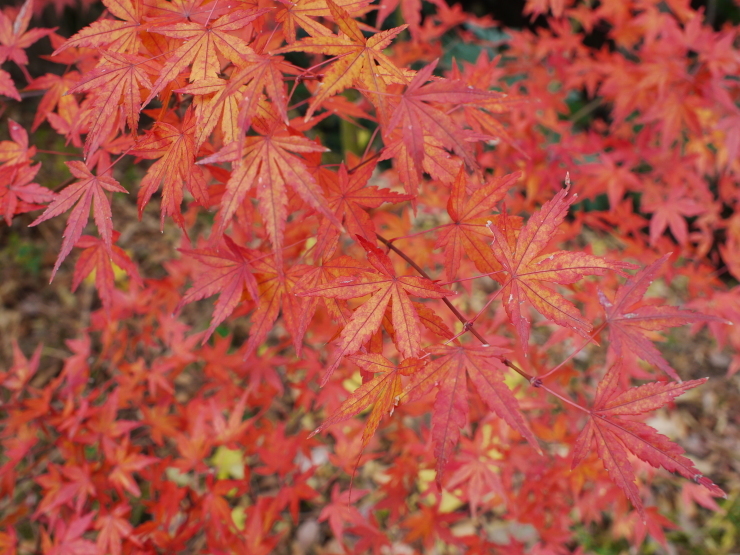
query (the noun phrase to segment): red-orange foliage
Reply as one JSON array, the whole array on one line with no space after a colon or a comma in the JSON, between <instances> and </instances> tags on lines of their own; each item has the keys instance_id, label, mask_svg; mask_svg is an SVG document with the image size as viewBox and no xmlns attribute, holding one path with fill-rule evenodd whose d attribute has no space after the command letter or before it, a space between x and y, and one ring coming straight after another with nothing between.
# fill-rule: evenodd
<instances>
[{"instance_id":1,"label":"red-orange foliage","mask_svg":"<svg viewBox=\"0 0 740 555\"><path fill-rule=\"evenodd\" d=\"M715 503L705 494L724 495L671 441L638 419L706 380L682 380L655 345L662 330L692 322L709 327L721 347L740 347L740 332L726 324L740 322L740 130L738 29L712 30L686 0L604 0L595 6L571 0L528 0L526 13L547 16L539 31L497 30L493 20L471 16L441 0L160 0L106 0L102 18L65 41L50 29L31 28L32 0L0 12L0 93L0 109L13 108L25 91L45 90L31 128L46 122L78 150L81 159L66 163L75 179L56 191L35 183L37 150L24 128L8 118L9 140L0 142L0 207L5 223L38 225L69 212L52 279L71 253L79 252L73 287L92 273L101 302L58 373L38 378L39 367L52 364L38 346L29 360L16 343L12 365L0 372L0 497L0 546L8 553L265 553L303 549L313 525L335 540L334 548L360 553L424 552L438 541L469 552L563 553L579 527L609 513L636 544L672 525L650 503L648 464L682 474L689 502ZM158 202L162 226L177 224L182 248L170 252L161 278L141 274L111 216L137 190L139 216ZM25 48L49 35L61 73L31 77ZM485 516L535 530L527 540L488 541ZM667 284L689 281L686 300L707 314L675 307L649 285L660 278ZM572 358L583 350L605 353L606 365L575 365ZM214 296L210 326L187 305ZM143 178L134 184L119 171L127 159L141 166ZM583 41L597 25L607 42L599 49ZM351 490L348 476L367 463L360 488ZM466 46L451 60L442 45ZM740 356L734 353L728 374L740 371ZM46 209L34 222L19 215ZM396 8L399 26L386 25ZM248 338L235 327L248 321Z\"/></svg>"}]
</instances>

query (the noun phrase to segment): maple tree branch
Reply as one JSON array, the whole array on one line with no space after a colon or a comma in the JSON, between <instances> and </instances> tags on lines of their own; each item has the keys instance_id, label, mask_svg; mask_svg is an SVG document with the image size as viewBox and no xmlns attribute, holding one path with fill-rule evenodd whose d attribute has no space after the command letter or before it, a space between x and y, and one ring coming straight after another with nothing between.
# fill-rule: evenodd
<instances>
[{"instance_id":1,"label":"maple tree branch","mask_svg":"<svg viewBox=\"0 0 740 555\"><path fill-rule=\"evenodd\" d=\"M364 165L380 156L382 152L382 149L374 154L370 157L366 158L350 169L347 170L349 174L351 174ZM387 244L387 241L376 234L381 241Z\"/></svg>"},{"instance_id":2,"label":"maple tree branch","mask_svg":"<svg viewBox=\"0 0 740 555\"><path fill-rule=\"evenodd\" d=\"M539 382L538 378L532 376L520 368L514 363L510 360L506 358L501 358L501 362L506 366L510 368L519 374L529 382L535 387L541 387L541 382Z\"/></svg>"},{"instance_id":3,"label":"maple tree branch","mask_svg":"<svg viewBox=\"0 0 740 555\"><path fill-rule=\"evenodd\" d=\"M467 319L465 317L447 298L442 298L442 300L459 320L463 323L464 329L463 331L470 331L483 345L488 346L489 344L485 338L472 327L473 323ZM427 273L402 251L388 240L380 235L376 233L377 238L391 250L397 254L402 258L423 277L431 281L434 281Z\"/></svg>"},{"instance_id":4,"label":"maple tree branch","mask_svg":"<svg viewBox=\"0 0 740 555\"><path fill-rule=\"evenodd\" d=\"M502 363L513 370L529 381L529 382L533 387L540 388L556 397L562 401L580 410L590 414L592 412L584 407L561 395L544 385L539 377L533 377L520 368L509 359L503 358Z\"/></svg>"},{"instance_id":5,"label":"maple tree branch","mask_svg":"<svg viewBox=\"0 0 740 555\"><path fill-rule=\"evenodd\" d=\"M465 278L461 278L454 280L446 282L438 282L437 284L442 286L465 281L469 281L497 274L502 272L505 270L501 270L497 271L491 272Z\"/></svg>"},{"instance_id":6,"label":"maple tree branch","mask_svg":"<svg viewBox=\"0 0 740 555\"><path fill-rule=\"evenodd\" d=\"M429 232L439 229L453 225L449 223L441 224L428 229L425 229L414 233L401 236L394 237L388 240L392 243L398 240L411 238L414 237L425 234ZM452 282L446 282L449 283L454 283Z\"/></svg>"}]
</instances>

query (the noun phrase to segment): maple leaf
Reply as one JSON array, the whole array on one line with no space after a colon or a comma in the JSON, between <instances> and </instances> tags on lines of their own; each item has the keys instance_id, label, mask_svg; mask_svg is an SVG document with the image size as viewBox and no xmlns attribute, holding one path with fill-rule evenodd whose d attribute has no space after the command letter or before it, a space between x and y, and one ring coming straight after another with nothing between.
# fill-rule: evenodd
<instances>
[{"instance_id":1,"label":"maple leaf","mask_svg":"<svg viewBox=\"0 0 740 555\"><path fill-rule=\"evenodd\" d=\"M279 0L283 5L278 8L275 17L276 21L282 24L283 33L287 42L293 44L296 39L296 25L301 26L311 37L322 36L331 36L329 30L321 23L312 18L317 17L328 17L332 15L325 0L299 0L293 1ZM335 4L354 14L360 14L372 0L336 0Z\"/></svg>"},{"instance_id":2,"label":"maple leaf","mask_svg":"<svg viewBox=\"0 0 740 555\"><path fill-rule=\"evenodd\" d=\"M317 210L341 229L341 225L328 206L319 186L302 161L290 152L323 152L325 148L306 138L291 133L276 122L266 130L261 124L257 130L264 134L244 138L244 146L240 156L239 143L232 143L216 154L200 161L201 164L217 161L239 161L228 182L214 224L213 233L218 235L223 233L233 216L244 202L250 189L255 185L259 209L271 241L276 259L281 262L285 226L288 215L286 185L290 185L309 206Z\"/></svg>"},{"instance_id":3,"label":"maple leaf","mask_svg":"<svg viewBox=\"0 0 740 555\"><path fill-rule=\"evenodd\" d=\"M271 106L276 110L282 122L287 124L289 120L287 110L287 95L282 73L295 73L299 70L278 56L260 55L254 54L242 60L240 64L248 64L238 71L234 72L228 81L220 79L205 79L176 91L202 95L215 93L213 97L203 102L197 107L198 127L196 138L196 145L202 144L212 132L220 116L226 144L236 139L248 130L257 111L264 89L272 102Z\"/></svg>"},{"instance_id":4,"label":"maple leaf","mask_svg":"<svg viewBox=\"0 0 740 555\"><path fill-rule=\"evenodd\" d=\"M92 480L91 471L88 465L81 466L66 466L62 467L50 466L49 473L39 478L39 483L47 490L40 502L34 514L35 518L43 514L50 514L63 505L68 505L73 508L79 513L84 506L89 496L95 496L96 490Z\"/></svg>"},{"instance_id":5,"label":"maple leaf","mask_svg":"<svg viewBox=\"0 0 740 555\"><path fill-rule=\"evenodd\" d=\"M140 0L102 0L108 11L120 20L103 19L94 22L71 37L53 52L53 56L57 56L67 48L92 47L106 47L100 50L101 54L114 52L136 54L141 44L140 32L146 30L147 25L143 21L143 16L145 9L144 3Z\"/></svg>"},{"instance_id":6,"label":"maple leaf","mask_svg":"<svg viewBox=\"0 0 740 555\"><path fill-rule=\"evenodd\" d=\"M129 193L114 178L104 175L94 176L85 163L80 161L64 162L72 173L79 180L62 190L42 214L29 226L35 226L51 218L59 215L71 209L63 236L64 240L58 257L51 275L52 280L63 261L80 238L89 218L90 208L93 208L94 219L102 240L107 249L111 251L113 230L111 206L105 192L114 192Z\"/></svg>"},{"instance_id":7,"label":"maple leaf","mask_svg":"<svg viewBox=\"0 0 740 555\"><path fill-rule=\"evenodd\" d=\"M318 520L320 521L328 521L329 526L335 538L342 541L344 524L362 524L365 520L354 504L370 490L354 489L340 492L339 484L335 483L332 488L330 501L323 507Z\"/></svg>"},{"instance_id":8,"label":"maple leaf","mask_svg":"<svg viewBox=\"0 0 740 555\"><path fill-rule=\"evenodd\" d=\"M303 292L329 282L341 276L350 276L359 271L366 271L370 268L365 261L360 261L345 255L331 259L337 246L336 242L324 252L320 263L307 269L295 285L293 293L297 295ZM316 311L320 297L306 297L302 309L297 328L298 337L303 337ZM351 315L349 308L340 299L323 297L323 302L333 319L345 325L349 322Z\"/></svg>"},{"instance_id":9,"label":"maple leaf","mask_svg":"<svg viewBox=\"0 0 740 555\"><path fill-rule=\"evenodd\" d=\"M372 175L375 168L375 164L365 164L359 167L353 172L348 172L346 166L342 163L337 174L338 180L327 180L327 204L351 236L359 235L371 243L376 243L375 226L365 208L376 208L387 202L395 203L414 199L411 195L392 192L388 189L381 189L376 186L367 186L368 181ZM320 236L327 232L328 223L322 223L322 230L318 231Z\"/></svg>"},{"instance_id":10,"label":"maple leaf","mask_svg":"<svg viewBox=\"0 0 740 555\"><path fill-rule=\"evenodd\" d=\"M245 288L256 303L259 298L258 286L250 259L255 256L246 249L238 245L228 236L223 235L226 249L215 247L182 251L207 266L209 270L202 273L194 282L192 287L182 299L175 310L178 311L186 304L211 296L218 293L219 297L208 329L203 339L203 343L211 336L213 332L233 311L241 300Z\"/></svg>"},{"instance_id":11,"label":"maple leaf","mask_svg":"<svg viewBox=\"0 0 740 555\"><path fill-rule=\"evenodd\" d=\"M414 77L402 95L390 118L384 131L384 136L389 137L396 128L401 129L403 141L407 148L415 169L420 178L424 164L424 159L431 154L426 152L425 135L431 136L445 148L454 152L471 168L478 167L469 143L471 139L482 138L467 130L462 129L447 113L431 105L430 102L453 104L457 106L501 98L501 93L493 91L484 91L454 80L435 81L425 84L432 79L438 59L420 70Z\"/></svg>"},{"instance_id":12,"label":"maple leaf","mask_svg":"<svg viewBox=\"0 0 740 555\"><path fill-rule=\"evenodd\" d=\"M112 309L116 278L113 264L125 271L133 281L140 285L142 283L136 266L123 249L114 244L108 245L101 239L90 236L82 236L74 246L84 249L76 263L73 276L72 291L75 291L85 277L95 271L95 283L98 294L105 309L108 310ZM112 238L114 243L119 237L120 233L114 230Z\"/></svg>"},{"instance_id":13,"label":"maple leaf","mask_svg":"<svg viewBox=\"0 0 740 555\"><path fill-rule=\"evenodd\" d=\"M385 93L387 83L406 83L405 73L397 68L390 58L383 53L394 37L407 27L406 25L380 32L366 40L358 24L347 11L331 0L325 0L335 22L343 34L336 36L323 36L309 37L273 52L280 53L298 51L336 56L335 60L327 67L318 93L314 97L308 109L304 119L308 120L324 100L343 91L357 82L381 96Z\"/></svg>"},{"instance_id":14,"label":"maple leaf","mask_svg":"<svg viewBox=\"0 0 740 555\"><path fill-rule=\"evenodd\" d=\"M178 310L185 304L221 292L209 327L204 336L202 343L206 342L217 326L231 314L241 299L245 287L257 306L251 316L252 325L244 356L246 359L265 338L282 310L284 323L296 343L303 337L296 332L302 304L291 292L300 276L306 269L301 265L294 265L286 270L278 264L274 256L238 246L228 237L224 236L228 249L209 248L190 251L185 251L216 271L211 270L200 276L178 306Z\"/></svg>"},{"instance_id":15,"label":"maple leaf","mask_svg":"<svg viewBox=\"0 0 740 555\"><path fill-rule=\"evenodd\" d=\"M55 193L47 188L32 182L42 165L38 164L34 166L26 165L4 165L0 174L0 212L3 216L7 225L11 225L14 215L45 208L46 203L53 201L56 197Z\"/></svg>"},{"instance_id":16,"label":"maple leaf","mask_svg":"<svg viewBox=\"0 0 740 555\"><path fill-rule=\"evenodd\" d=\"M187 187L195 199L202 205L206 205L208 197L205 177L201 168L195 164L196 147L194 141L196 119L193 110L189 109L184 116L180 130L168 123L158 122L136 145L131 154L148 158L159 158L148 170L140 186L138 197L139 218L154 193L162 183L161 225L163 229L165 216L170 215L179 226L184 227L184 222L180 209L183 198L183 184Z\"/></svg>"},{"instance_id":17,"label":"maple leaf","mask_svg":"<svg viewBox=\"0 0 740 555\"><path fill-rule=\"evenodd\" d=\"M269 10L238 9L217 19L212 23L182 22L171 25L155 26L152 31L169 37L186 40L170 55L144 103L146 105L170 82L174 80L188 65L192 65L189 80L193 82L216 77L221 69L218 52L234 64L240 64L244 58L249 57L255 53L243 40L228 33L244 27Z\"/></svg>"},{"instance_id":18,"label":"maple leaf","mask_svg":"<svg viewBox=\"0 0 740 555\"><path fill-rule=\"evenodd\" d=\"M29 32L28 28L33 12L33 0L26 0L18 12L14 21L4 12L0 10L0 65L8 60L15 62L24 72L24 74L30 83L31 79L24 67L28 64L28 59L24 50L43 37L51 34L56 29L33 28Z\"/></svg>"},{"instance_id":19,"label":"maple leaf","mask_svg":"<svg viewBox=\"0 0 740 555\"><path fill-rule=\"evenodd\" d=\"M1 383L6 388L17 393L21 392L28 382L37 372L40 361L42 345L40 343L35 350L30 360L26 358L19 346L17 340L13 339L12 343L13 359L13 363L4 376Z\"/></svg>"},{"instance_id":20,"label":"maple leaf","mask_svg":"<svg viewBox=\"0 0 740 555\"><path fill-rule=\"evenodd\" d=\"M384 413L392 414L402 390L401 376L408 376L417 371L422 362L414 358L407 359L396 365L381 355L377 354L353 355L350 360L366 372L378 374L369 381L364 383L350 395L332 415L310 434L309 438L319 433L328 427L358 414L374 403L373 408L368 418L362 437L362 446L366 447L376 430Z\"/></svg>"},{"instance_id":21,"label":"maple leaf","mask_svg":"<svg viewBox=\"0 0 740 555\"><path fill-rule=\"evenodd\" d=\"M302 308L302 300L292 294L295 285L307 268L299 263L285 268L282 261L273 255L267 256L262 254L252 260L255 270L260 297L257 308L252 314L250 318L252 324L249 333L249 338L246 344L244 358L249 357L265 339L273 327L278 316L282 311L282 321L293 340L293 345L297 349L297 344L302 340L302 335L298 333L298 324Z\"/></svg>"},{"instance_id":22,"label":"maple leaf","mask_svg":"<svg viewBox=\"0 0 740 555\"><path fill-rule=\"evenodd\" d=\"M457 275L463 252L473 261L477 269L484 273L498 272L502 267L494 256L490 246L490 235L485 224L491 219L490 212L500 200L502 200L507 191L520 176L519 172L495 179L475 190L469 195L467 190L468 178L465 168L461 166L447 203L447 210L452 222L441 229L435 248L445 250L445 270L448 280L453 280Z\"/></svg>"},{"instance_id":23,"label":"maple leaf","mask_svg":"<svg viewBox=\"0 0 740 555\"><path fill-rule=\"evenodd\" d=\"M28 135L24 128L10 118L8 124L9 133L12 141L0 141L0 162L9 165L20 165L29 162L36 153L36 146L29 146Z\"/></svg>"},{"instance_id":24,"label":"maple leaf","mask_svg":"<svg viewBox=\"0 0 740 555\"><path fill-rule=\"evenodd\" d=\"M132 133L136 134L141 106L141 90L151 88L151 82L148 76L158 73L159 67L144 57L118 53L102 51L100 64L93 70L85 74L66 94L89 92L88 103L91 107L88 117L89 128L84 151L85 158L95 151L110 132L110 127L118 111L122 111Z\"/></svg>"},{"instance_id":25,"label":"maple leaf","mask_svg":"<svg viewBox=\"0 0 740 555\"><path fill-rule=\"evenodd\" d=\"M503 485L496 460L489 455L496 446L491 429L491 424L479 426L472 441L465 438L461 439L462 446L457 457L459 464L455 464L455 470L445 484L445 490L452 491L464 484L463 490L467 496L472 518L476 517L477 510L487 497L494 495L502 499L506 499L506 491Z\"/></svg>"},{"instance_id":26,"label":"maple leaf","mask_svg":"<svg viewBox=\"0 0 740 555\"><path fill-rule=\"evenodd\" d=\"M131 509L127 504L119 504L108 513L97 517L94 526L99 532L96 543L100 553L108 553L111 555L121 555L122 551L122 543L125 538L138 546L142 545L136 536L132 534L133 528L127 516Z\"/></svg>"},{"instance_id":27,"label":"maple leaf","mask_svg":"<svg viewBox=\"0 0 740 555\"><path fill-rule=\"evenodd\" d=\"M550 241L555 231L566 215L569 207L576 199L576 195L566 199L568 189L564 188L533 214L514 241L504 218L502 228L493 222L489 227L494 236L491 246L495 257L501 265L506 275L506 281L501 291L502 302L525 351L528 345L530 326L529 320L522 312L522 304L526 299L546 318L562 326L571 328L585 336L591 329L591 324L584 320L577 307L541 282L567 284L574 283L586 275L603 275L606 270L613 270L622 275L625 268L635 268L631 264L607 260L581 252L558 251L550 254L540 254Z\"/></svg>"},{"instance_id":28,"label":"maple leaf","mask_svg":"<svg viewBox=\"0 0 740 555\"><path fill-rule=\"evenodd\" d=\"M35 131L39 126L57 106L73 100L73 97L65 97L66 92L75 85L80 79L80 74L76 71L71 71L61 76L49 73L33 80L27 85L26 90L41 90L45 91L37 109L31 129L31 131Z\"/></svg>"},{"instance_id":29,"label":"maple leaf","mask_svg":"<svg viewBox=\"0 0 740 555\"><path fill-rule=\"evenodd\" d=\"M322 380L322 385L326 383L344 356L357 352L362 346L379 328L387 308L392 301L392 322L395 333L395 341L400 353L406 358L411 358L418 354L421 347L421 337L419 327L419 318L408 296L409 294L425 298L443 298L455 293L442 288L428 279L414 276L397 276L391 261L384 252L360 236L355 237L367 253L368 260L375 270L372 274L368 272L356 277L341 277L333 281L299 293L300 296L348 299L371 295L370 299L357 309L341 332L338 349Z\"/></svg>"},{"instance_id":30,"label":"maple leaf","mask_svg":"<svg viewBox=\"0 0 740 555\"><path fill-rule=\"evenodd\" d=\"M657 306L640 304L650 284L656 279L659 270L672 254L667 253L629 279L617 289L613 302L602 291L598 292L599 299L606 313L606 322L609 326L609 350L617 360L629 354L633 354L665 372L675 380L680 381L678 374L663 357L652 341L647 337L653 332L694 322L709 321L726 322L719 318L670 306Z\"/></svg>"},{"instance_id":31,"label":"maple leaf","mask_svg":"<svg viewBox=\"0 0 740 555\"><path fill-rule=\"evenodd\" d=\"M141 491L137 483L131 473L140 471L154 463L159 461L157 457L146 456L129 450L129 440L126 436L120 445L116 445L113 452L108 458L113 467L108 476L108 480L121 494L123 489L135 497L141 497Z\"/></svg>"},{"instance_id":32,"label":"maple leaf","mask_svg":"<svg viewBox=\"0 0 740 555\"><path fill-rule=\"evenodd\" d=\"M476 347L465 345L437 345L426 350L432 354L440 356L415 374L400 396L402 400L413 401L422 397L438 384L439 389L435 400L432 421L432 436L435 446L434 454L437 460L437 482L441 483L442 477L460 433L460 429L466 425L468 412L467 375L490 410L523 436L536 450L540 451L537 441L519 410L516 398L504 381L505 366L499 359L505 351L491 346Z\"/></svg>"},{"instance_id":33,"label":"maple leaf","mask_svg":"<svg viewBox=\"0 0 740 555\"><path fill-rule=\"evenodd\" d=\"M42 529L41 542L41 547L44 554L49 555L99 555L99 550L94 542L81 538L90 526L92 519L96 516L96 512L91 512L86 515L77 517L70 520L68 524L59 519L54 529L54 539L53 543L47 531Z\"/></svg>"},{"instance_id":34,"label":"maple leaf","mask_svg":"<svg viewBox=\"0 0 740 555\"><path fill-rule=\"evenodd\" d=\"M379 159L384 160L394 159L394 168L397 172L400 180L409 194L417 196L422 177L411 154L410 147L404 142L403 133L396 129L390 136L384 137L385 145ZM429 134L423 134L424 151L423 164L422 168L434 178L446 183L453 183L458 174L461 164L458 158L451 157L447 149L433 136Z\"/></svg>"},{"instance_id":35,"label":"maple leaf","mask_svg":"<svg viewBox=\"0 0 740 555\"><path fill-rule=\"evenodd\" d=\"M650 222L650 245L653 247L668 227L679 245L686 246L688 239L688 225L685 217L694 217L707 212L708 207L695 201L687 195L686 188L676 185L672 185L665 191L655 188L648 189L642 201L642 210L653 213Z\"/></svg>"},{"instance_id":36,"label":"maple leaf","mask_svg":"<svg viewBox=\"0 0 740 555\"><path fill-rule=\"evenodd\" d=\"M15 86L15 85L10 74L5 71L0 69L0 95L3 95L18 101L22 101L19 93Z\"/></svg>"},{"instance_id":37,"label":"maple leaf","mask_svg":"<svg viewBox=\"0 0 740 555\"><path fill-rule=\"evenodd\" d=\"M636 485L632 466L627 457L629 451L655 468L662 467L672 472L676 472L704 486L715 496L726 497L725 493L697 470L692 461L683 456L684 450L643 422L618 418L620 416L640 415L659 408L690 389L706 382L707 378L680 383L672 382L653 382L618 392L617 385L622 363L616 363L607 373L597 387L593 408L589 411L590 419L574 443L572 468L578 465L587 455L594 443L597 453L613 481L621 488L645 520L645 511Z\"/></svg>"},{"instance_id":38,"label":"maple leaf","mask_svg":"<svg viewBox=\"0 0 740 555\"><path fill-rule=\"evenodd\" d=\"M409 30L414 41L420 40L420 30L422 5L421 0L404 0L402 3L401 0L381 0L378 7L377 18L375 26L380 28L387 17L393 13L400 4L403 19L409 26Z\"/></svg>"}]
</instances>

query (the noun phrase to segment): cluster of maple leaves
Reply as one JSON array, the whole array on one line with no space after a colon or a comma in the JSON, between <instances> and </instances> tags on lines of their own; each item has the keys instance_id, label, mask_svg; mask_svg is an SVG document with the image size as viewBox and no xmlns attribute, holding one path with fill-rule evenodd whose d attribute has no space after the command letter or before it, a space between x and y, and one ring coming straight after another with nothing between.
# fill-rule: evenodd
<instances>
[{"instance_id":1,"label":"cluster of maple leaves","mask_svg":"<svg viewBox=\"0 0 740 555\"><path fill-rule=\"evenodd\" d=\"M685 501L713 509L724 492L701 473L679 447L641 419L707 379L685 381L656 346L661 331L688 323L709 329L719 348L738 349L740 312L740 114L736 28L712 30L686 0L528 1L528 14L547 14L547 29L499 33L493 20L474 17L443 1L397 0L106 0L102 18L68 38L31 26L33 0L0 11L0 63L9 62L25 84L0 69L0 104L11 111L25 91L44 91L29 129L47 124L78 150L78 160L65 162L73 178L54 190L34 182L40 166L25 127L6 117L10 140L0 142L0 205L6 225L51 225L50 219L67 217L52 280L76 249L73 289L93 275L100 303L57 373L38 372L47 362L40 345L29 358L16 344L12 366L0 371L0 494L0 546L9 553L90 554L310 552L406 553L439 548L485 553L563 553L581 528L611 515L615 531L639 545L648 533L663 543L669 522L652 504L653 466L681 475ZM164 278L143 275L116 228L115 207L136 190L139 216L159 206L161 226L178 225L182 243L164 264ZM32 77L25 49L48 36L61 71ZM664 298L669 284L683 282L689 309L674 307ZM339 121L355 135L356 153L328 137ZM138 183L123 181L120 167L133 162L144 175ZM445 54L456 44L475 48L476 55L453 60ZM597 49L583 41L598 25L608 43ZM188 305L212 308L210 323ZM733 354L728 373L740 371L740 355Z\"/></svg>"}]
</instances>

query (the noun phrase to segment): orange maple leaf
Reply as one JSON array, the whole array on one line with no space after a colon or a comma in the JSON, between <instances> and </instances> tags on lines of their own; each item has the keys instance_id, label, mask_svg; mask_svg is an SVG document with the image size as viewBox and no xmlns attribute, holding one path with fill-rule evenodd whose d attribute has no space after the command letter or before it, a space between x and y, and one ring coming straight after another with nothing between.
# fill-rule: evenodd
<instances>
[{"instance_id":1,"label":"orange maple leaf","mask_svg":"<svg viewBox=\"0 0 740 555\"><path fill-rule=\"evenodd\" d=\"M136 54L142 43L139 32L146 30L147 25L143 20L145 8L143 0L102 0L108 11L120 20L106 19L95 21L68 39L58 48L54 52L52 56L56 56L66 49L73 47L105 47L101 52L112 52Z\"/></svg>"},{"instance_id":2,"label":"orange maple leaf","mask_svg":"<svg viewBox=\"0 0 740 555\"><path fill-rule=\"evenodd\" d=\"M84 92L90 93L85 106L89 108L87 120L89 128L84 150L85 158L95 151L111 131L111 126L115 124L117 114L121 108L132 134L136 134L141 108L141 91L151 88L149 76L157 74L160 69L158 65L140 56L101 51L101 61L95 69L89 72L69 90L65 94Z\"/></svg>"},{"instance_id":3,"label":"orange maple leaf","mask_svg":"<svg viewBox=\"0 0 740 555\"><path fill-rule=\"evenodd\" d=\"M293 44L274 51L276 53L299 51L307 53L328 54L337 57L326 70L318 93L314 97L304 117L307 121L324 100L343 91L357 82L381 96L385 93L387 83L406 83L406 74L397 67L383 51L398 34L408 26L405 25L381 32L367 39L363 35L359 25L348 12L331 0L326 0L331 14L342 34L338 36L323 36L309 37Z\"/></svg>"},{"instance_id":4,"label":"orange maple leaf","mask_svg":"<svg viewBox=\"0 0 740 555\"><path fill-rule=\"evenodd\" d=\"M402 390L401 376L407 376L415 373L422 362L414 358L407 359L396 365L381 355L368 353L363 355L357 355L350 357L351 361L359 366L363 371L376 374L371 380L364 383L349 396L333 414L308 436L312 437L332 425L352 417L374 404L373 408L368 418L362 437L362 445L365 447L377 429L383 414L388 413L392 414Z\"/></svg>"},{"instance_id":5,"label":"orange maple leaf","mask_svg":"<svg viewBox=\"0 0 740 555\"><path fill-rule=\"evenodd\" d=\"M278 0L284 5L279 7L275 16L276 21L282 24L285 39L290 45L296 41L296 26L301 26L310 36L330 36L330 31L321 23L312 18L317 17L327 17L331 16L326 0L298 0L294 1ZM353 14L359 15L372 0L337 0L333 3Z\"/></svg>"},{"instance_id":6,"label":"orange maple leaf","mask_svg":"<svg viewBox=\"0 0 740 555\"><path fill-rule=\"evenodd\" d=\"M326 383L345 355L356 353L369 338L379 329L387 308L392 301L391 312L396 344L400 353L407 359L417 355L421 347L421 336L419 328L419 317L408 295L426 298L443 298L456 293L443 288L428 279L414 276L397 276L390 259L384 252L360 236L355 237L366 251L368 260L376 271L372 273L368 272L352 277L341 277L331 282L300 292L299 296L348 299L371 295L369 299L354 312L350 320L340 334L339 347L322 380L322 385Z\"/></svg>"},{"instance_id":7,"label":"orange maple leaf","mask_svg":"<svg viewBox=\"0 0 740 555\"><path fill-rule=\"evenodd\" d=\"M182 39L186 41L170 55L144 104L148 104L167 84L175 79L187 66L191 65L190 82L217 77L221 69L218 52L234 64L240 64L244 58L253 55L254 51L241 39L230 34L230 31L241 29L269 10L240 9L222 16L212 23L184 22L153 27L152 31L173 38Z\"/></svg>"}]
</instances>

